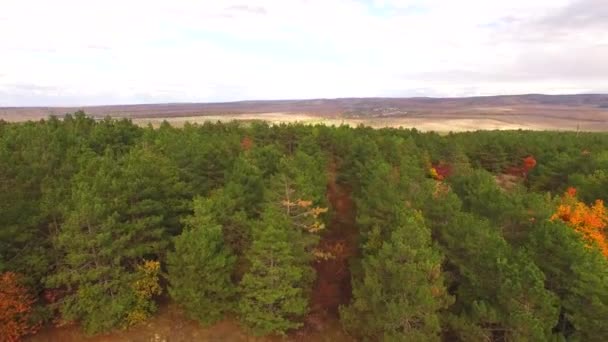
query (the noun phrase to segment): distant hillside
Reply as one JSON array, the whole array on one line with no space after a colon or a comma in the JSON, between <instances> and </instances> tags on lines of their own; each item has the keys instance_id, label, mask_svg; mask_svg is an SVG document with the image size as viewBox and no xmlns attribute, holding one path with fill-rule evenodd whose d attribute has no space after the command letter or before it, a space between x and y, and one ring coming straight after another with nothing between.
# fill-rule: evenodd
<instances>
[{"instance_id":1,"label":"distant hillside","mask_svg":"<svg viewBox=\"0 0 608 342\"><path fill-rule=\"evenodd\" d=\"M529 94L523 95L491 96L459 98L429 98L425 97L405 98L353 98L290 100L246 101L219 103L181 103L124 105L77 107L26 107L0 108L0 119L11 121L35 120L53 115L59 116L81 110L92 116L101 118L107 116L140 119L154 119L205 116L226 116L247 114L251 115L273 113L280 113L284 115L298 114L333 119L341 118L362 120L391 118L441 120L446 119L455 120L460 119L467 120L490 119L516 124L542 126L545 121L552 121L547 127L566 127L566 129L575 129L581 125L590 130L608 130L608 94L555 95Z\"/></svg>"}]
</instances>

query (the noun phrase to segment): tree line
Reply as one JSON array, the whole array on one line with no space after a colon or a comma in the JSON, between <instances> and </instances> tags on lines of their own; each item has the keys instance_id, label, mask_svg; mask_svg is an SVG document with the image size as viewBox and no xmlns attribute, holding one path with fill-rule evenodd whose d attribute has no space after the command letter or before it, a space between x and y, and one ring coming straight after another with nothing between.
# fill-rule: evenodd
<instances>
[{"instance_id":1,"label":"tree line","mask_svg":"<svg viewBox=\"0 0 608 342\"><path fill-rule=\"evenodd\" d=\"M158 128L138 126L125 119L96 121L79 112L64 117L25 123L0 123L0 334L13 341L45 324L76 321L86 333L96 334L141 323L154 314L159 298L170 298L192 318L208 326L232 314L255 335L287 334L304 326L318 280L315 264L336 257L320 243L331 231L336 209L326 196L330 175L354 200L353 253L348 262L351 292L338 311L343 328L356 339L396 341L593 341L608 340L608 244L606 240L608 217L602 201L608 200L608 138L606 133L487 131L442 135L402 129L289 124L271 125L263 122L187 124L180 129L164 123Z\"/></svg>"}]
</instances>

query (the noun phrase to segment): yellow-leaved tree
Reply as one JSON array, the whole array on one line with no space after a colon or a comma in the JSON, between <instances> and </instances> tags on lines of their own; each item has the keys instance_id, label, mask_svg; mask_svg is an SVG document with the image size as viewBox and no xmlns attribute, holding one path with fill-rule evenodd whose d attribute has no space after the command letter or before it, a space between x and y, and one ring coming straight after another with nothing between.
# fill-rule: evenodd
<instances>
[{"instance_id":1,"label":"yellow-leaved tree","mask_svg":"<svg viewBox=\"0 0 608 342\"><path fill-rule=\"evenodd\" d=\"M151 300L153 296L160 294L162 290L159 283L160 262L152 260L147 260L137 266L137 274L136 279L132 284L132 288L135 294L136 303L134 306L133 310L128 313L125 322L126 326L130 326L145 321L156 309L154 301Z\"/></svg>"}]
</instances>

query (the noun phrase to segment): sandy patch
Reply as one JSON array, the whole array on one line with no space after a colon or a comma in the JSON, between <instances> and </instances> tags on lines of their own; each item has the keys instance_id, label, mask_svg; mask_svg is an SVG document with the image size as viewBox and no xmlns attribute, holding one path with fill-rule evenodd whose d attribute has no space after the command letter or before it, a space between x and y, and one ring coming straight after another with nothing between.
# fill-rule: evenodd
<instances>
[{"instance_id":1,"label":"sandy patch","mask_svg":"<svg viewBox=\"0 0 608 342\"><path fill-rule=\"evenodd\" d=\"M264 113L260 114L216 115L161 118L138 118L133 120L136 124L143 125L151 124L155 127L166 121L175 126L182 127L186 122L193 123L216 122L245 121L262 120L273 124L292 123L335 125L348 125L354 127L361 124L375 128L392 127L415 128L421 131L456 132L482 130L505 130L528 129L538 130L544 128L536 125L509 122L496 119L451 119L429 118L371 118L367 119L335 118L329 118L304 114L280 113Z\"/></svg>"}]
</instances>

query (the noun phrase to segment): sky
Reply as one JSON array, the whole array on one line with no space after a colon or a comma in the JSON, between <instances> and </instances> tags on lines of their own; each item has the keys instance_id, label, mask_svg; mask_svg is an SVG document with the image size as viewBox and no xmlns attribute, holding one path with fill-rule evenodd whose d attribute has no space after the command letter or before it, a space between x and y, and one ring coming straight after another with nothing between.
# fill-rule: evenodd
<instances>
[{"instance_id":1,"label":"sky","mask_svg":"<svg viewBox=\"0 0 608 342\"><path fill-rule=\"evenodd\" d=\"M576 93L608 93L608 0L224 0L52 0L0 0L0 106L76 106L114 104L186 102L216 102L241 100L357 97L442 97L537 93L555 94Z\"/></svg>"}]
</instances>

